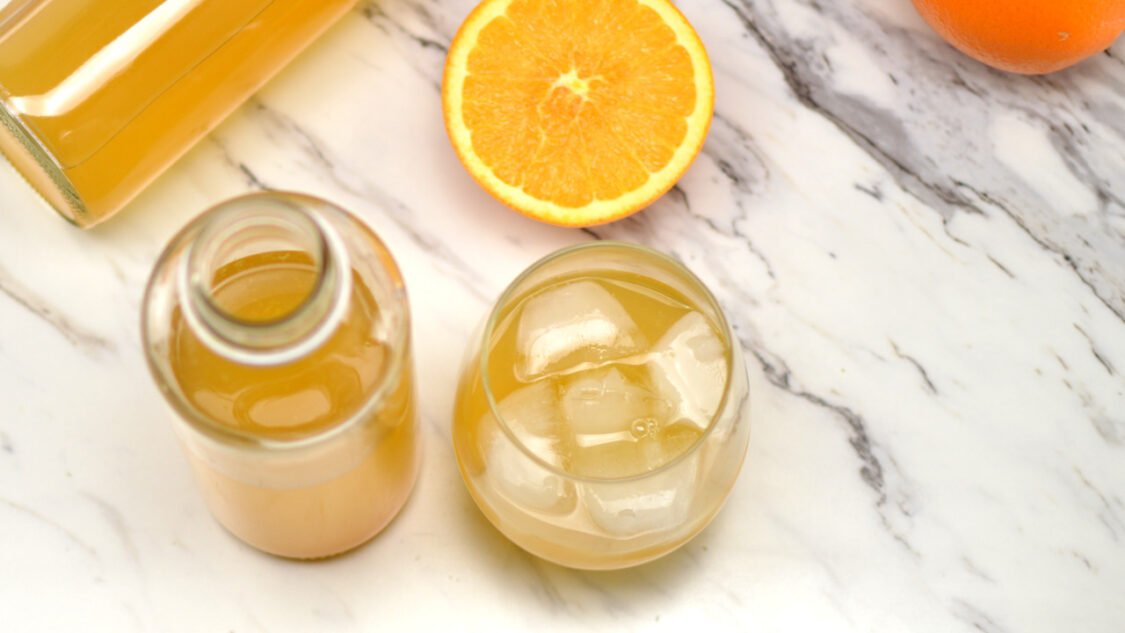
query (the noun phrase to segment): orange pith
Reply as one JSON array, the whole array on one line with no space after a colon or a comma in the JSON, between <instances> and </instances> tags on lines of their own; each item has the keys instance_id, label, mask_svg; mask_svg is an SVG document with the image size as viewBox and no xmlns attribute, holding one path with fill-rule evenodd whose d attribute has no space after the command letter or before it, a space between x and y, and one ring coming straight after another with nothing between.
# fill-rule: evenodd
<instances>
[{"instance_id":1,"label":"orange pith","mask_svg":"<svg viewBox=\"0 0 1125 633\"><path fill-rule=\"evenodd\" d=\"M666 0L485 0L465 21L450 47L443 87L443 105L448 132L461 161L480 184L500 200L529 216L559 225L582 226L610 221L641 209L670 188L690 165L705 137L713 105L713 86L709 63L699 39L681 14Z\"/></svg>"}]
</instances>

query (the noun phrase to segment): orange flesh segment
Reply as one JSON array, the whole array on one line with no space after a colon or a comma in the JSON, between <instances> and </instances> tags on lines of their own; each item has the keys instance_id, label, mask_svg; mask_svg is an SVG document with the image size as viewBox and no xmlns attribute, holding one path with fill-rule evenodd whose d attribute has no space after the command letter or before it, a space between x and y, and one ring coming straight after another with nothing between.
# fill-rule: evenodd
<instances>
[{"instance_id":1,"label":"orange flesh segment","mask_svg":"<svg viewBox=\"0 0 1125 633\"><path fill-rule=\"evenodd\" d=\"M503 14L484 26L468 59L463 91L463 121L471 136L472 152L505 184L562 207L579 208L598 200L612 200L644 186L651 176L666 167L687 136L689 118L698 106L692 58L657 12L635 0L514 0Z\"/></svg>"}]
</instances>

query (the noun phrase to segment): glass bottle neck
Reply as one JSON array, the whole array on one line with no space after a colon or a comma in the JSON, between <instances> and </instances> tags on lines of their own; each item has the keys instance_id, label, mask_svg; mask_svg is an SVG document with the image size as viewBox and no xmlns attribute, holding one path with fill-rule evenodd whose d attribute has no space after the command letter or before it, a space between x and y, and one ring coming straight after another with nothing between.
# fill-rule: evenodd
<instances>
[{"instance_id":1,"label":"glass bottle neck","mask_svg":"<svg viewBox=\"0 0 1125 633\"><path fill-rule=\"evenodd\" d=\"M348 251L337 229L320 215L291 200L268 196L253 196L221 209L204 226L180 263L179 301L184 319L195 335L216 354L242 364L264 366L284 364L299 359L323 345L333 333L348 310L353 287ZM231 272L248 268L272 257L299 263L310 271L311 283L305 288L290 288L293 300L266 317L246 315L225 300L220 291Z\"/></svg>"}]
</instances>

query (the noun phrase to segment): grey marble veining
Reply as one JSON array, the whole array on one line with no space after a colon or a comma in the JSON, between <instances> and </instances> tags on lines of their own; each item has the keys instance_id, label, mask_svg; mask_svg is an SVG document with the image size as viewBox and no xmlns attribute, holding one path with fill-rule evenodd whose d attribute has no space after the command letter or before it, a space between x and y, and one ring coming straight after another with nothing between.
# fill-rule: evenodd
<instances>
[{"instance_id":1,"label":"grey marble veining","mask_svg":"<svg viewBox=\"0 0 1125 633\"><path fill-rule=\"evenodd\" d=\"M624 221L580 231L550 227L519 217L481 192L456 161L442 126L439 88L446 49L471 0L367 0L113 221L84 234L49 216L10 170L0 174L0 510L0 613L19 630L196 631L511 629L856 631L1117 632L1125 621L1125 70L1125 43L1066 72L1039 78L1000 74L959 55L930 32L907 1L702 0L678 3L708 46L717 82L716 113L705 148L682 182L649 209ZM371 544L348 556L312 565L260 556L215 525L197 495L141 356L136 324L143 284L160 247L190 216L227 196L263 188L295 189L327 197L356 212L381 234L401 264L411 296L426 445L422 479L401 517ZM752 438L745 468L725 510L706 531L676 554L637 569L610 573L575 572L537 561L503 539L478 512L457 476L447 430L460 350L494 297L523 267L557 247L592 239L634 240L674 254L701 276L723 304L745 350L752 381Z\"/></svg>"}]
</instances>

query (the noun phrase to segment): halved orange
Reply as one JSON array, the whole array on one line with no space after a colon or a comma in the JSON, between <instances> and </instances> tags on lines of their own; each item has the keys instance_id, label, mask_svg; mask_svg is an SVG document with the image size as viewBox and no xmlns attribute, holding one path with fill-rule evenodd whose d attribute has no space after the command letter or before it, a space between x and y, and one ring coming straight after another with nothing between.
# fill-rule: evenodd
<instances>
[{"instance_id":1,"label":"halved orange","mask_svg":"<svg viewBox=\"0 0 1125 633\"><path fill-rule=\"evenodd\" d=\"M700 39L682 14L667 0L484 0L468 17L453 40L447 59L442 90L445 125L458 157L477 182L500 201L533 218L563 226L587 226L616 220L644 208L674 185L701 150L711 119L715 94L710 64Z\"/></svg>"}]
</instances>

